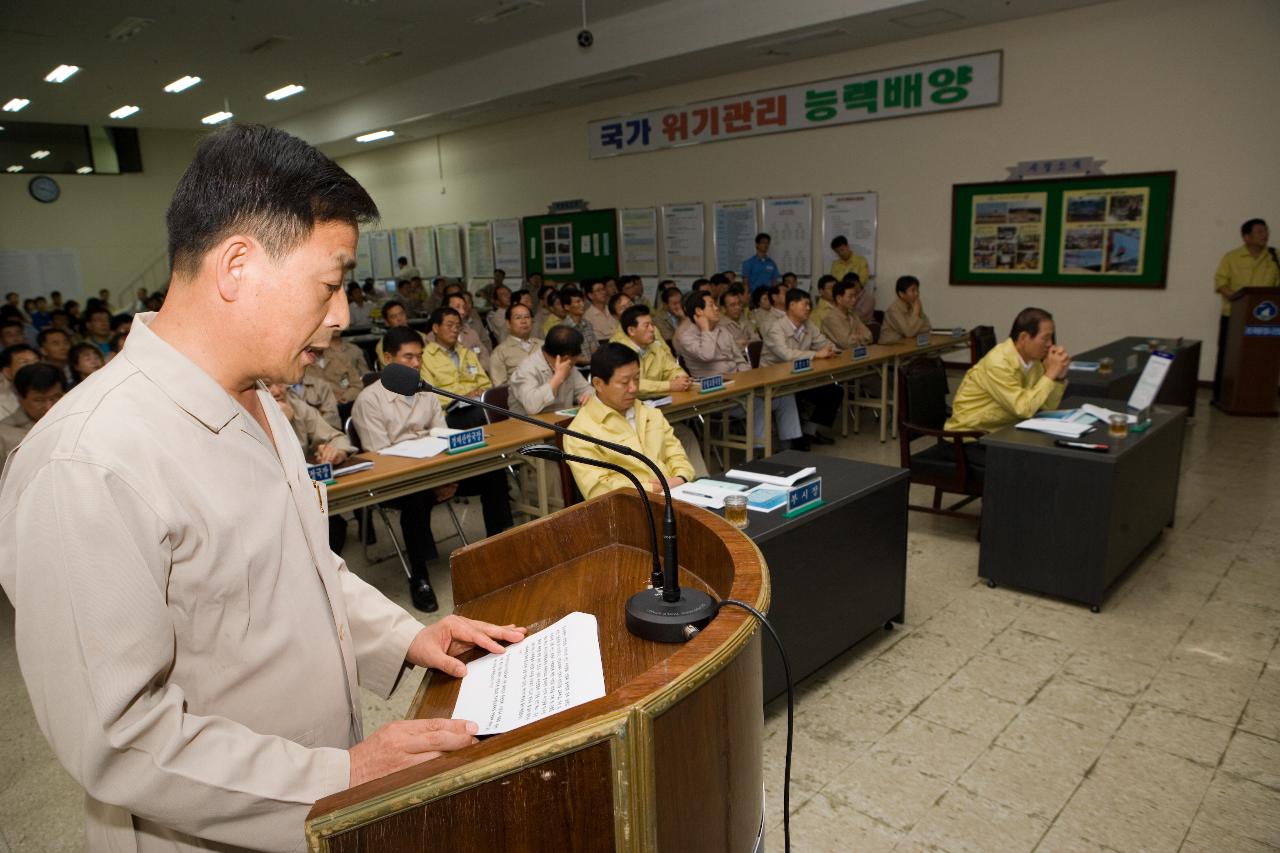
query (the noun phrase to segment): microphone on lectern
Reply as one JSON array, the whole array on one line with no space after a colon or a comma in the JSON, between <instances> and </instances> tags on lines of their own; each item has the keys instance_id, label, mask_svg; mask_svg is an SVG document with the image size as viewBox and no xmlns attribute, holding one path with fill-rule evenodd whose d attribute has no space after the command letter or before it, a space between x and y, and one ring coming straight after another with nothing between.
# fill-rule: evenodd
<instances>
[{"instance_id":1,"label":"microphone on lectern","mask_svg":"<svg viewBox=\"0 0 1280 853\"><path fill-rule=\"evenodd\" d=\"M676 524L673 502L666 476L651 459L627 446L605 440L485 402L477 398L460 395L423 381L418 371L404 365L393 363L385 366L380 376L383 386L394 393L410 396L420 392L429 392L472 405L563 435L569 436L639 460L651 470L663 489L665 501L663 526L664 562L660 586L638 592L629 598L626 605L626 624L632 633L644 639L672 643L687 641L708 624L717 611L716 602L707 594L697 589L683 589L679 586ZM575 456L573 460L595 465L597 461ZM652 521L646 497L644 507ZM539 455L540 451L528 455Z\"/></svg>"}]
</instances>

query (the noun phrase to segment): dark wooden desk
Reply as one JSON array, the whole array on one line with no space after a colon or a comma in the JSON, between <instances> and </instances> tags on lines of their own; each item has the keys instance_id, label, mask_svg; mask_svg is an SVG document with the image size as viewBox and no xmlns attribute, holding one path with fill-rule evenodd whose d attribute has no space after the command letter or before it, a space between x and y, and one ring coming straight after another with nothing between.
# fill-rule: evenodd
<instances>
[{"instance_id":1,"label":"dark wooden desk","mask_svg":"<svg viewBox=\"0 0 1280 853\"><path fill-rule=\"evenodd\" d=\"M1149 429L1117 441L1111 439L1102 423L1080 440L1113 446L1107 454L1054 446L1054 436L1008 427L981 438L987 449L982 517L979 574L992 585L1003 584L1086 603L1097 611L1110 584L1174 521L1186 416L1185 408L1157 405ZM1074 408L1088 401L1107 406L1107 400L1070 398L1061 407Z\"/></svg>"},{"instance_id":2,"label":"dark wooden desk","mask_svg":"<svg viewBox=\"0 0 1280 853\"><path fill-rule=\"evenodd\" d=\"M904 469L788 450L770 458L786 464L815 466L823 480L824 506L789 520L781 508L771 513L749 512L750 524L746 532L761 550L769 567L772 589L771 620L788 651L795 681L802 680L873 632L892 622L903 622L905 597L908 472ZM766 643L763 658L763 693L766 703L785 692L785 675L778 652Z\"/></svg>"},{"instance_id":3,"label":"dark wooden desk","mask_svg":"<svg viewBox=\"0 0 1280 853\"><path fill-rule=\"evenodd\" d=\"M1188 417L1194 417L1198 382L1198 370L1201 353L1201 341L1184 339L1179 344L1176 339L1153 337L1126 337L1073 356L1073 360L1098 362L1105 357L1111 358L1115 364L1111 374L1071 370L1068 375L1071 396L1095 397L1127 401L1150 356L1149 340L1158 340L1160 349L1173 355L1174 359L1155 402L1166 405L1186 407Z\"/></svg>"}]
</instances>

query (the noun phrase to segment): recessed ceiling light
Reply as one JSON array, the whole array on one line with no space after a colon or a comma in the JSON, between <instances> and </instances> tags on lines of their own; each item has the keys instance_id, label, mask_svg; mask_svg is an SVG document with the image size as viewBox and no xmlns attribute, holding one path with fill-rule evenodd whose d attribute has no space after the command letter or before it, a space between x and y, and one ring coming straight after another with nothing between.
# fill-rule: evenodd
<instances>
[{"instance_id":1,"label":"recessed ceiling light","mask_svg":"<svg viewBox=\"0 0 1280 853\"><path fill-rule=\"evenodd\" d=\"M17 112L23 109L30 103L30 99L20 98L13 98L4 104L3 111L13 112Z\"/></svg>"},{"instance_id":2,"label":"recessed ceiling light","mask_svg":"<svg viewBox=\"0 0 1280 853\"><path fill-rule=\"evenodd\" d=\"M45 82L60 83L64 82L80 70L78 66L62 64L47 74L44 78Z\"/></svg>"},{"instance_id":3,"label":"recessed ceiling light","mask_svg":"<svg viewBox=\"0 0 1280 853\"><path fill-rule=\"evenodd\" d=\"M227 120L233 117L233 113L223 110L206 116L200 121L207 125L213 125Z\"/></svg>"},{"instance_id":4,"label":"recessed ceiling light","mask_svg":"<svg viewBox=\"0 0 1280 853\"><path fill-rule=\"evenodd\" d=\"M76 169L76 174L89 174L94 171L92 167L88 166L83 166Z\"/></svg>"},{"instance_id":5,"label":"recessed ceiling light","mask_svg":"<svg viewBox=\"0 0 1280 853\"><path fill-rule=\"evenodd\" d=\"M51 152L44 149L34 151L31 155L31 158L39 160L43 159L49 156Z\"/></svg>"},{"instance_id":6,"label":"recessed ceiling light","mask_svg":"<svg viewBox=\"0 0 1280 853\"><path fill-rule=\"evenodd\" d=\"M141 109L135 105L123 105L111 112L108 117L115 119L124 119L134 114Z\"/></svg>"},{"instance_id":7,"label":"recessed ceiling light","mask_svg":"<svg viewBox=\"0 0 1280 853\"><path fill-rule=\"evenodd\" d=\"M374 132L368 133L355 137L356 141L362 143L371 142L391 137L395 135L394 131L388 130L382 130Z\"/></svg>"},{"instance_id":8,"label":"recessed ceiling light","mask_svg":"<svg viewBox=\"0 0 1280 853\"><path fill-rule=\"evenodd\" d=\"M7 172L12 173L16 173L20 172L24 170L24 166L20 165L10 165L6 170Z\"/></svg>"},{"instance_id":9,"label":"recessed ceiling light","mask_svg":"<svg viewBox=\"0 0 1280 853\"><path fill-rule=\"evenodd\" d=\"M295 84L290 84L266 94L265 99L273 101L281 100L305 91L305 87Z\"/></svg>"},{"instance_id":10,"label":"recessed ceiling light","mask_svg":"<svg viewBox=\"0 0 1280 853\"><path fill-rule=\"evenodd\" d=\"M164 92L175 93L181 92L201 82L202 78L188 75L178 79L164 86Z\"/></svg>"}]
</instances>

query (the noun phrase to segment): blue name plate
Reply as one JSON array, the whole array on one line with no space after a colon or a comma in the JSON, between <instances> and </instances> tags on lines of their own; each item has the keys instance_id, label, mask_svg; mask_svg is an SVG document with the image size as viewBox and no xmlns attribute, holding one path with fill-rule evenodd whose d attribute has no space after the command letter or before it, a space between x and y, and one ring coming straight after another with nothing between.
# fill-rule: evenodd
<instances>
[{"instance_id":1,"label":"blue name plate","mask_svg":"<svg viewBox=\"0 0 1280 853\"><path fill-rule=\"evenodd\" d=\"M792 372L795 373L804 372L812 369L812 359L808 357L794 359L793 363Z\"/></svg>"},{"instance_id":2,"label":"blue name plate","mask_svg":"<svg viewBox=\"0 0 1280 853\"><path fill-rule=\"evenodd\" d=\"M460 452L484 444L483 427L477 427L449 435L448 439L449 443L448 453Z\"/></svg>"},{"instance_id":3,"label":"blue name plate","mask_svg":"<svg viewBox=\"0 0 1280 853\"><path fill-rule=\"evenodd\" d=\"M307 469L309 477L313 480L323 482L333 479L333 472L332 465L328 463L313 465L309 465Z\"/></svg>"},{"instance_id":4,"label":"blue name plate","mask_svg":"<svg viewBox=\"0 0 1280 853\"><path fill-rule=\"evenodd\" d=\"M856 361L867 358L868 354L868 348L864 345L853 346L852 353L852 359Z\"/></svg>"},{"instance_id":5,"label":"blue name plate","mask_svg":"<svg viewBox=\"0 0 1280 853\"><path fill-rule=\"evenodd\" d=\"M788 490L786 510L784 514L787 518L796 516L813 509L823 504L822 493L822 479L818 477L808 482L797 485Z\"/></svg>"},{"instance_id":6,"label":"blue name plate","mask_svg":"<svg viewBox=\"0 0 1280 853\"><path fill-rule=\"evenodd\" d=\"M706 393L721 390L724 386L724 382L723 375L715 375L702 378L700 381L700 393Z\"/></svg>"},{"instance_id":7,"label":"blue name plate","mask_svg":"<svg viewBox=\"0 0 1280 853\"><path fill-rule=\"evenodd\" d=\"M924 333L916 336L916 346L919 348L928 346L931 341L931 337L929 333Z\"/></svg>"},{"instance_id":8,"label":"blue name plate","mask_svg":"<svg viewBox=\"0 0 1280 853\"><path fill-rule=\"evenodd\" d=\"M1246 325L1244 334L1248 337L1280 337L1280 326Z\"/></svg>"}]
</instances>

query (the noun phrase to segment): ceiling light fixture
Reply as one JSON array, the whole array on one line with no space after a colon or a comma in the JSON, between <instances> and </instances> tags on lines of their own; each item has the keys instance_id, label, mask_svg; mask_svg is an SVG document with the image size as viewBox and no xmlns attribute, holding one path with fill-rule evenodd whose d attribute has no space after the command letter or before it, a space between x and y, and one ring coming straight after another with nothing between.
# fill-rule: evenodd
<instances>
[{"instance_id":1,"label":"ceiling light fixture","mask_svg":"<svg viewBox=\"0 0 1280 853\"><path fill-rule=\"evenodd\" d=\"M305 91L305 87L295 84L290 84L266 94L265 99L272 101L277 101Z\"/></svg>"},{"instance_id":2,"label":"ceiling light fixture","mask_svg":"<svg viewBox=\"0 0 1280 853\"><path fill-rule=\"evenodd\" d=\"M223 110L206 116L201 120L203 124L210 125L217 124L227 120L233 117L233 113Z\"/></svg>"},{"instance_id":3,"label":"ceiling light fixture","mask_svg":"<svg viewBox=\"0 0 1280 853\"><path fill-rule=\"evenodd\" d=\"M31 155L31 158L39 160L43 159L49 156L51 152L45 149L35 150Z\"/></svg>"},{"instance_id":4,"label":"ceiling light fixture","mask_svg":"<svg viewBox=\"0 0 1280 853\"><path fill-rule=\"evenodd\" d=\"M76 174L89 174L94 171L92 167L88 166L83 166L76 169Z\"/></svg>"},{"instance_id":5,"label":"ceiling light fixture","mask_svg":"<svg viewBox=\"0 0 1280 853\"><path fill-rule=\"evenodd\" d=\"M141 109L135 105L123 105L110 113L108 117L115 119L124 119L138 112Z\"/></svg>"},{"instance_id":6,"label":"ceiling light fixture","mask_svg":"<svg viewBox=\"0 0 1280 853\"><path fill-rule=\"evenodd\" d=\"M3 111L12 112L17 112L29 105L30 101L29 99L21 98L13 98L4 104Z\"/></svg>"},{"instance_id":7,"label":"ceiling light fixture","mask_svg":"<svg viewBox=\"0 0 1280 853\"><path fill-rule=\"evenodd\" d=\"M473 24L493 24L530 9L542 6L541 0L517 0L517 2L500 5L494 9L471 20Z\"/></svg>"},{"instance_id":8,"label":"ceiling light fixture","mask_svg":"<svg viewBox=\"0 0 1280 853\"><path fill-rule=\"evenodd\" d=\"M187 75L172 82L164 86L164 91L170 93L179 93L201 82L201 78L193 76Z\"/></svg>"},{"instance_id":9,"label":"ceiling light fixture","mask_svg":"<svg viewBox=\"0 0 1280 853\"><path fill-rule=\"evenodd\" d=\"M24 166L20 165L10 165L6 170L7 172L12 173L16 173L24 171Z\"/></svg>"},{"instance_id":10,"label":"ceiling light fixture","mask_svg":"<svg viewBox=\"0 0 1280 853\"><path fill-rule=\"evenodd\" d=\"M396 132L389 130L379 130L381 131L371 132L355 137L355 140L360 143L366 143L376 141L394 136Z\"/></svg>"},{"instance_id":11,"label":"ceiling light fixture","mask_svg":"<svg viewBox=\"0 0 1280 853\"><path fill-rule=\"evenodd\" d=\"M62 64L47 74L44 78L45 82L56 83L62 83L77 73L81 69L77 66Z\"/></svg>"}]
</instances>

